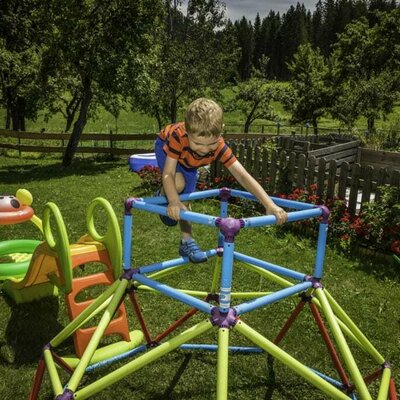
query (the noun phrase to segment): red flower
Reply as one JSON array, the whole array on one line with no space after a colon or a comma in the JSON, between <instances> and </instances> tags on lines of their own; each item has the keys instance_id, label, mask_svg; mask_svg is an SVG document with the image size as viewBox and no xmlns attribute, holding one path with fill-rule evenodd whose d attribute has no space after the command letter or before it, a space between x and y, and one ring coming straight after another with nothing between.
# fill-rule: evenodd
<instances>
[{"instance_id":1,"label":"red flower","mask_svg":"<svg viewBox=\"0 0 400 400\"><path fill-rule=\"evenodd\" d=\"M400 240L393 240L391 244L391 248L390 246L391 251L392 251L397 254L400 254Z\"/></svg>"}]
</instances>

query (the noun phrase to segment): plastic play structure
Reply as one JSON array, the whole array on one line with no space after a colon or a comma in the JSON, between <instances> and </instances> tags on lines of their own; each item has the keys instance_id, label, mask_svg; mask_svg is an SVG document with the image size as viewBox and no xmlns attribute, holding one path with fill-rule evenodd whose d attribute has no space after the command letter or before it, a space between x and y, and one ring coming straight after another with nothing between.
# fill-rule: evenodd
<instances>
[{"instance_id":1,"label":"plastic play structure","mask_svg":"<svg viewBox=\"0 0 400 400\"><path fill-rule=\"evenodd\" d=\"M87 215L88 234L83 236L77 243L70 245L62 216L57 206L53 203L47 203L44 209L43 220L43 232L46 240L37 247L32 257L26 277L19 279L10 279L4 282L3 291L18 303L25 302L56 294L59 289L64 293L69 316L71 320L75 320L94 300L86 297L83 301L77 297L87 290L98 285L105 287L112 285L122 271L122 242L117 220L110 204L104 198L97 198L90 203ZM121 303L117 308L117 313L110 323L103 335L116 334L124 340L99 349L93 359L100 360L105 357L109 357L137 346L143 339L143 334L139 331L129 332L125 306ZM73 337L76 356L66 356L62 366L68 369L79 361L79 357L83 354L97 326L86 326L75 331ZM78 267L88 263L101 263L106 269L92 274L84 274L74 277L74 270ZM96 209L102 209L106 216L107 221L106 230L103 235L99 234L94 224L94 213Z\"/></svg>"},{"instance_id":2,"label":"plastic play structure","mask_svg":"<svg viewBox=\"0 0 400 400\"><path fill-rule=\"evenodd\" d=\"M0 280L4 280L10 278L19 278L24 276L28 268L30 262L31 256L35 249L41 242L37 240L20 239L18 240L9 240L0 242ZM30 192L25 189L20 189L16 192L16 196L10 195L0 195L0 225L12 225L30 221L36 225L41 232L42 230L42 221L34 214L34 210L31 206L33 198Z\"/></svg>"},{"instance_id":3,"label":"plastic play structure","mask_svg":"<svg viewBox=\"0 0 400 400\"><path fill-rule=\"evenodd\" d=\"M155 153L147 153L143 154L136 154L129 157L129 162L130 170L133 172L139 172L143 167L148 166L152 166L157 167L157 162L156 158Z\"/></svg>"},{"instance_id":4,"label":"plastic play structure","mask_svg":"<svg viewBox=\"0 0 400 400\"><path fill-rule=\"evenodd\" d=\"M187 211L180 214L183 219L218 229L218 242L216 247L207 251L207 255L215 261L209 292L177 289L160 281L163 277L193 266L188 259L183 257L138 267L132 266L132 209L138 209L167 216L166 197L130 198L125 201L123 272L117 280L44 347L30 398L32 400L37 398L44 372L47 368L55 398L59 400L86 399L177 349L215 351L217 367L216 386L217 400L228 399L228 373L229 357L232 352L267 353L321 391L321 397L334 399L389 400L397 399L395 384L390 365L376 349L325 288L322 282L329 211L326 207L275 198L277 204L288 209L288 223L311 218L319 218L319 228L315 261L313 271L302 272L281 266L240 253L235 250L236 235L243 229L250 229L275 224L275 216L258 216L237 219L228 217L228 201L231 196L254 200L253 196L246 192L224 188L180 195L182 202L220 196L220 216L213 216ZM279 346L282 340L300 313L308 305L322 337L336 373L332 376L305 365ZM100 361L95 356L101 338L109 325L111 318L127 296L130 300L145 338L145 344ZM138 293L140 289L154 291L187 305L191 308L163 332L153 337L148 329L140 307ZM300 299L275 338L269 339L246 323L246 313L289 299L293 302L296 297ZM56 352L57 347L95 315L101 315L101 319L79 361L72 366ZM232 292L234 263L239 263L280 288L270 292ZM349 342L363 352L375 365L367 376L362 375L349 346ZM126 363L94 380L89 381L88 372L106 367L114 362L125 360ZM217 343L206 344L190 343L212 329L219 331ZM188 321L196 312L204 313L204 320L179 333L174 330ZM231 331L235 331L246 338L253 345L245 347L231 345ZM66 382L62 382L56 364L65 368L70 374ZM369 385L373 380L378 385Z\"/></svg>"}]
</instances>

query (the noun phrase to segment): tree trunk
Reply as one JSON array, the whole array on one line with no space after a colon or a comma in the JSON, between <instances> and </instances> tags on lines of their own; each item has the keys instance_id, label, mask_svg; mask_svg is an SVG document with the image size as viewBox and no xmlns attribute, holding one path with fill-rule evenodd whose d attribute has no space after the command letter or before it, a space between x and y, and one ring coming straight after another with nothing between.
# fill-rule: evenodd
<instances>
[{"instance_id":1,"label":"tree trunk","mask_svg":"<svg viewBox=\"0 0 400 400\"><path fill-rule=\"evenodd\" d=\"M10 129L11 125L11 114L9 109L7 108L6 112L6 116L5 129Z\"/></svg>"},{"instance_id":2,"label":"tree trunk","mask_svg":"<svg viewBox=\"0 0 400 400\"><path fill-rule=\"evenodd\" d=\"M84 83L84 90L78 118L75 123L74 127L64 154L63 160L62 162L63 166L67 166L71 165L72 161L77 149L81 135L85 126L87 122L87 115L88 111L92 98L91 79L87 77Z\"/></svg>"},{"instance_id":3,"label":"tree trunk","mask_svg":"<svg viewBox=\"0 0 400 400\"><path fill-rule=\"evenodd\" d=\"M369 134L370 134L374 133L375 129L375 118L373 117L368 117L367 122L367 127Z\"/></svg>"},{"instance_id":4,"label":"tree trunk","mask_svg":"<svg viewBox=\"0 0 400 400\"><path fill-rule=\"evenodd\" d=\"M318 126L317 119L318 118L314 117L312 118L312 122L314 134L315 135L317 136L318 134Z\"/></svg>"},{"instance_id":5,"label":"tree trunk","mask_svg":"<svg viewBox=\"0 0 400 400\"><path fill-rule=\"evenodd\" d=\"M76 112L78 109L81 103L82 100L76 93L69 103L66 108L66 116L67 114L65 130L64 132L68 132L71 127L75 117Z\"/></svg>"},{"instance_id":6,"label":"tree trunk","mask_svg":"<svg viewBox=\"0 0 400 400\"><path fill-rule=\"evenodd\" d=\"M175 96L173 96L170 103L170 121L171 123L175 123L177 118L177 100Z\"/></svg>"},{"instance_id":7,"label":"tree trunk","mask_svg":"<svg viewBox=\"0 0 400 400\"><path fill-rule=\"evenodd\" d=\"M247 118L244 125L244 133L248 133L249 131L250 126L251 124L251 120L248 118Z\"/></svg>"},{"instance_id":8,"label":"tree trunk","mask_svg":"<svg viewBox=\"0 0 400 400\"><path fill-rule=\"evenodd\" d=\"M25 109L26 103L25 99L21 97L17 97L15 104L11 104L10 112L12 124L12 129L15 131L25 131Z\"/></svg>"}]
</instances>

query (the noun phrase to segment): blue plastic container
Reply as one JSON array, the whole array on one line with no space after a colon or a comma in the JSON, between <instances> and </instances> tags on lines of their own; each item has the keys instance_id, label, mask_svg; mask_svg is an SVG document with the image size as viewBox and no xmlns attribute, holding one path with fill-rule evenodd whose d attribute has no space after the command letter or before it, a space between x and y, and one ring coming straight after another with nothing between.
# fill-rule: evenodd
<instances>
[{"instance_id":1,"label":"blue plastic container","mask_svg":"<svg viewBox=\"0 0 400 400\"><path fill-rule=\"evenodd\" d=\"M130 170L134 172L139 172L143 167L148 166L153 166L157 167L158 166L155 153L147 153L143 154L139 154L133 155L129 157L129 162Z\"/></svg>"}]
</instances>

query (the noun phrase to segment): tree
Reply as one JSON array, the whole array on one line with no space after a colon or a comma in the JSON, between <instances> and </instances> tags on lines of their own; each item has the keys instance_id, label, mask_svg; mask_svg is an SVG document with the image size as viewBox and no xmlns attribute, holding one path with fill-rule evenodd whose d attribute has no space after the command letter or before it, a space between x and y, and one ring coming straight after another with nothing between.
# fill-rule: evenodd
<instances>
[{"instance_id":1,"label":"tree","mask_svg":"<svg viewBox=\"0 0 400 400\"><path fill-rule=\"evenodd\" d=\"M63 63L65 69L74 80L76 86L70 89L72 99L76 94L80 100L77 117L63 159L63 166L71 163L90 112L94 112L106 95L114 94L116 97L122 90L122 82L128 78L135 85L141 72L145 57L154 45L153 33L157 31L158 23L162 9L160 0L112 0L96 2L86 0L67 2L60 0L52 0L43 18L51 21L53 28L45 38L45 42L47 49L45 56L50 58L56 54L59 61Z\"/></svg>"},{"instance_id":2,"label":"tree","mask_svg":"<svg viewBox=\"0 0 400 400\"><path fill-rule=\"evenodd\" d=\"M192 0L188 2L187 14L183 15L177 7L177 2L173 4L168 0L166 2L169 17L165 21L160 46L157 50L157 55L147 69L147 87L139 92L135 90L131 91L132 106L156 118L160 128L167 122L176 122L179 110L194 98L202 96L217 96L222 86L234 73L236 55L236 49L231 24L228 30L222 30L225 24L224 13L224 7L219 0Z\"/></svg>"},{"instance_id":3,"label":"tree","mask_svg":"<svg viewBox=\"0 0 400 400\"><path fill-rule=\"evenodd\" d=\"M252 123L257 119L263 119L275 121L277 117L272 106L272 101L279 99L280 87L276 81L268 81L265 77L265 73L268 62L268 58L264 57L260 60L260 70L253 70L253 75L249 80L239 83L234 89L235 95L225 109L231 111L235 110L240 111L245 120L244 127L244 132L247 133Z\"/></svg>"},{"instance_id":4,"label":"tree","mask_svg":"<svg viewBox=\"0 0 400 400\"><path fill-rule=\"evenodd\" d=\"M289 10L282 16L282 24L280 30L280 35L282 39L281 44L282 61L281 68L280 77L286 79L289 77L287 66L287 64L293 57L300 45L308 42L307 16L305 6L297 3L296 7L290 6Z\"/></svg>"},{"instance_id":5,"label":"tree","mask_svg":"<svg viewBox=\"0 0 400 400\"><path fill-rule=\"evenodd\" d=\"M6 128L9 129L12 123L13 130L25 130L25 118L35 118L40 107L40 93L37 89L37 77L43 49L41 44L38 40L42 35L45 25L39 23L38 12L42 4L39 0L30 0L22 1L10 0L0 2L0 85L1 91L0 100L6 111Z\"/></svg>"},{"instance_id":6,"label":"tree","mask_svg":"<svg viewBox=\"0 0 400 400\"><path fill-rule=\"evenodd\" d=\"M254 33L251 21L247 21L246 17L243 16L240 22L235 22L235 25L237 33L237 42L240 50L240 54L237 69L238 67L238 73L242 82L250 78L253 65L254 38Z\"/></svg>"},{"instance_id":7,"label":"tree","mask_svg":"<svg viewBox=\"0 0 400 400\"><path fill-rule=\"evenodd\" d=\"M377 14L378 18L377 24L370 28L369 23L365 18L349 25L340 37L333 54L334 76L337 99L333 108L333 114L350 125L351 125L359 115L367 117L367 128L370 133L374 132L375 119L383 117L392 110L395 101L399 98L400 82L400 49L398 45L400 41L400 8L389 12Z\"/></svg>"},{"instance_id":8,"label":"tree","mask_svg":"<svg viewBox=\"0 0 400 400\"><path fill-rule=\"evenodd\" d=\"M294 123L310 121L314 129L314 134L318 134L318 118L322 116L325 112L330 103L331 93L327 85L327 81L329 76L329 69L325 60L319 49L314 50L310 44L306 44L300 46L292 61L288 66L292 76L290 83L291 86L287 96L284 101L285 108L292 112L292 122Z\"/></svg>"}]
</instances>

